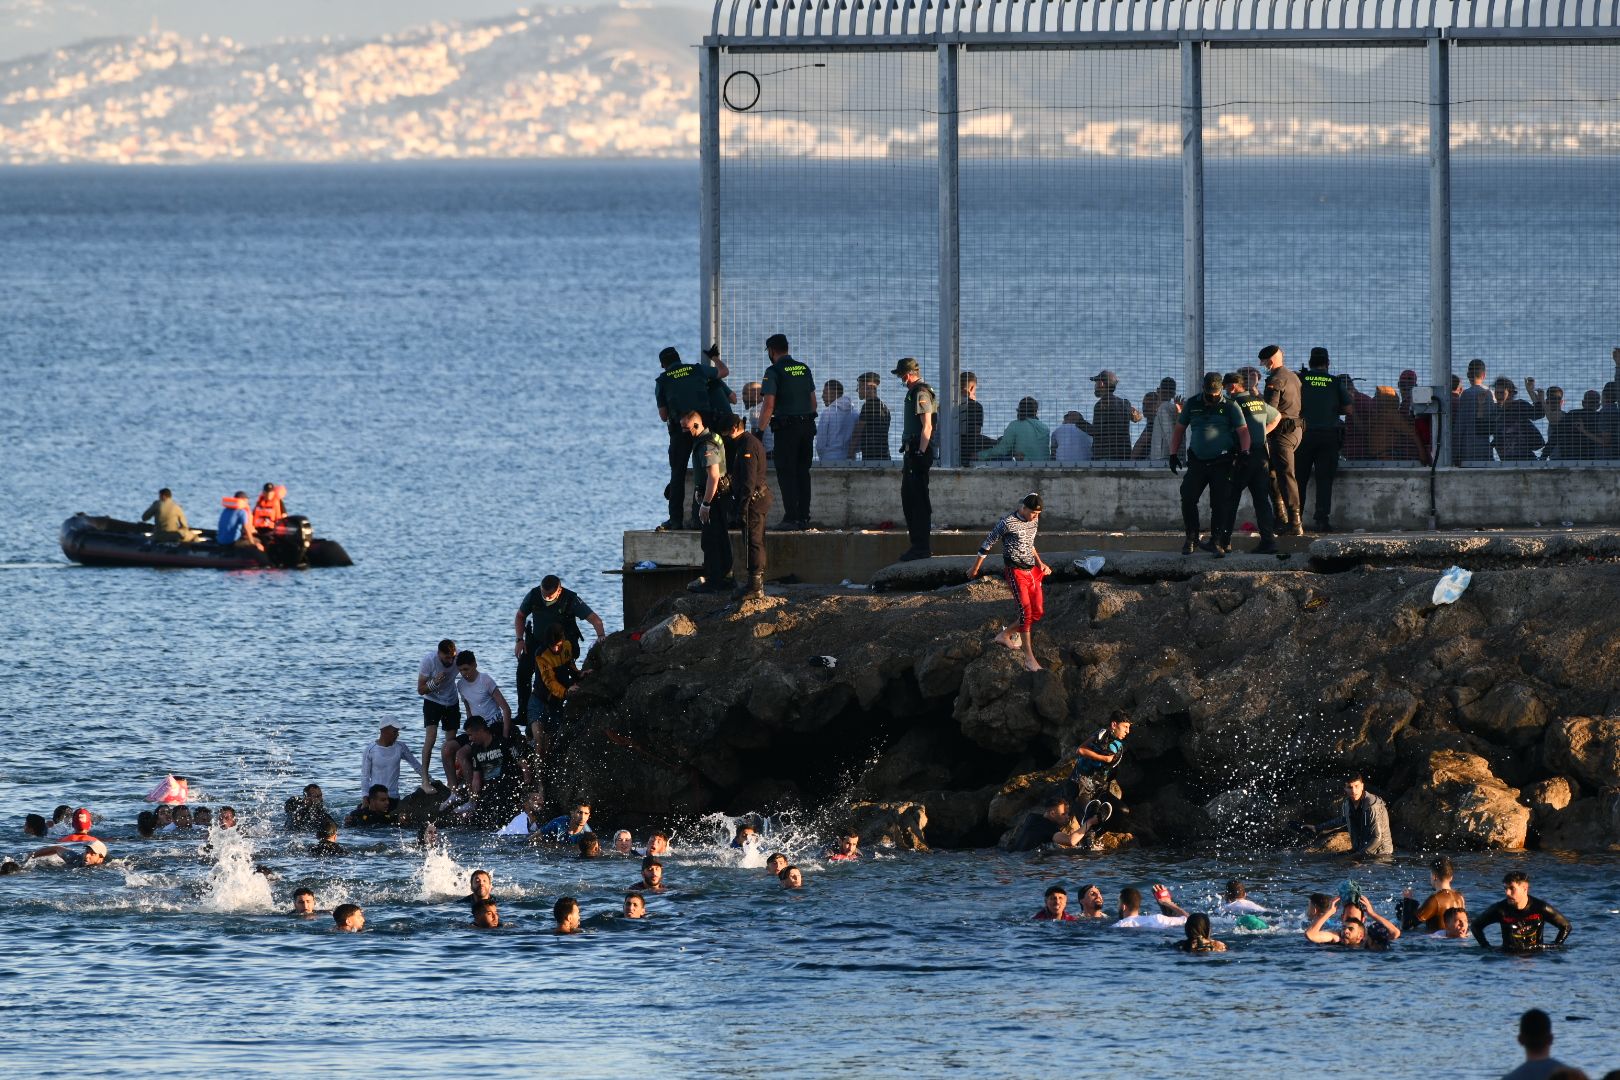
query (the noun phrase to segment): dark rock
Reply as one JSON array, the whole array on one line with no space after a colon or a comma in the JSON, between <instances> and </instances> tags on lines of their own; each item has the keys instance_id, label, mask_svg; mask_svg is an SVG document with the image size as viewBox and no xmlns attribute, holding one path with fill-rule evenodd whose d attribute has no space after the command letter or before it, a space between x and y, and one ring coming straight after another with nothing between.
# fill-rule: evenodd
<instances>
[{"instance_id":1,"label":"dark rock","mask_svg":"<svg viewBox=\"0 0 1620 1080\"><path fill-rule=\"evenodd\" d=\"M927 839L933 847L955 848L971 842L987 843L990 838L988 811L991 800L998 790L998 785L991 785L980 789L968 791L950 791L944 790L920 792L912 796L910 801L924 805L927 815Z\"/></svg>"},{"instance_id":2,"label":"dark rock","mask_svg":"<svg viewBox=\"0 0 1620 1080\"><path fill-rule=\"evenodd\" d=\"M1482 696L1466 703L1458 701L1457 715L1464 728L1497 742L1516 747L1527 747L1539 741L1548 719L1546 706L1530 688L1519 682L1507 682L1496 685Z\"/></svg>"},{"instance_id":3,"label":"dark rock","mask_svg":"<svg viewBox=\"0 0 1620 1080\"><path fill-rule=\"evenodd\" d=\"M644 632L641 638L641 645L644 650L655 652L666 652L684 639L692 637L698 630L696 623L686 614L677 612Z\"/></svg>"},{"instance_id":4,"label":"dark rock","mask_svg":"<svg viewBox=\"0 0 1620 1080\"><path fill-rule=\"evenodd\" d=\"M1071 769L1065 764L1045 770L1016 776L1010 779L996 791L987 808L988 820L993 827L1005 829L1019 821L1027 811L1041 807L1047 797L1067 779Z\"/></svg>"},{"instance_id":5,"label":"dark rock","mask_svg":"<svg viewBox=\"0 0 1620 1080\"><path fill-rule=\"evenodd\" d=\"M1587 787L1597 790L1620 785L1620 716L1601 717L1573 716L1554 721L1547 728L1543 751L1544 762L1551 771L1576 777Z\"/></svg>"},{"instance_id":6,"label":"dark rock","mask_svg":"<svg viewBox=\"0 0 1620 1080\"><path fill-rule=\"evenodd\" d=\"M1449 750L1430 753L1423 780L1400 797L1392 809L1392 824L1406 844L1426 849L1443 848L1514 850L1523 849L1531 811L1519 803L1519 790L1510 787L1492 775L1488 762L1480 756Z\"/></svg>"},{"instance_id":7,"label":"dark rock","mask_svg":"<svg viewBox=\"0 0 1620 1080\"><path fill-rule=\"evenodd\" d=\"M953 712L964 736L993 752L1017 753L1041 736L1046 724L1067 718L1067 699L1060 680L1049 671L1025 672L1019 654L997 647L968 664Z\"/></svg>"},{"instance_id":8,"label":"dark rock","mask_svg":"<svg viewBox=\"0 0 1620 1080\"><path fill-rule=\"evenodd\" d=\"M1597 797L1578 799L1562 809L1541 815L1538 821L1541 848L1545 850L1583 852L1620 852L1620 793L1609 791Z\"/></svg>"},{"instance_id":9,"label":"dark rock","mask_svg":"<svg viewBox=\"0 0 1620 1080\"><path fill-rule=\"evenodd\" d=\"M882 796L896 795L928 788L943 789L951 783L953 772L951 761L954 744L945 732L930 727L916 727L907 731L884 750L877 763L862 779L862 786Z\"/></svg>"},{"instance_id":10,"label":"dark rock","mask_svg":"<svg viewBox=\"0 0 1620 1080\"><path fill-rule=\"evenodd\" d=\"M859 832L862 844L869 847L886 846L912 850L927 850L925 832L928 822L927 810L922 804L911 802L858 802L849 806L849 816L853 827Z\"/></svg>"}]
</instances>

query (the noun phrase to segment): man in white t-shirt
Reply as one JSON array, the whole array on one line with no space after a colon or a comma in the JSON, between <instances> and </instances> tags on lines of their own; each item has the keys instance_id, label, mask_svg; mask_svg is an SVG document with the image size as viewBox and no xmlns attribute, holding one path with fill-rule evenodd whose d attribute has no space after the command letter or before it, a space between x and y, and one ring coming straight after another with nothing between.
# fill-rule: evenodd
<instances>
[{"instance_id":1,"label":"man in white t-shirt","mask_svg":"<svg viewBox=\"0 0 1620 1080\"><path fill-rule=\"evenodd\" d=\"M492 677L479 671L475 655L471 650L462 650L456 659L458 673L457 692L466 706L468 720L475 716L481 717L491 726L499 719L503 726L503 738L510 740L512 733L512 710Z\"/></svg>"},{"instance_id":2,"label":"man in white t-shirt","mask_svg":"<svg viewBox=\"0 0 1620 1080\"><path fill-rule=\"evenodd\" d=\"M430 764L440 725L450 720L452 729L459 726L460 715L456 681L456 645L452 639L444 639L439 642L436 650L426 655L419 666L416 690L423 700L424 741L421 761ZM422 768L422 786L424 790L432 790L427 768ZM448 783L454 778L446 777Z\"/></svg>"},{"instance_id":3,"label":"man in white t-shirt","mask_svg":"<svg viewBox=\"0 0 1620 1080\"><path fill-rule=\"evenodd\" d=\"M375 785L387 788L390 799L398 799L400 766L402 759L410 764L425 781L427 776L426 770L405 745L398 742L399 728L391 723L382 726L377 740L365 748L362 757L361 794L364 799Z\"/></svg>"},{"instance_id":4,"label":"man in white t-shirt","mask_svg":"<svg viewBox=\"0 0 1620 1080\"><path fill-rule=\"evenodd\" d=\"M1174 903L1167 887L1155 884L1152 889L1162 914L1142 914L1141 909L1141 896L1139 890L1127 887L1121 891L1119 906L1119 920L1112 924L1112 928L1169 930L1183 927L1187 920L1187 913Z\"/></svg>"}]
</instances>

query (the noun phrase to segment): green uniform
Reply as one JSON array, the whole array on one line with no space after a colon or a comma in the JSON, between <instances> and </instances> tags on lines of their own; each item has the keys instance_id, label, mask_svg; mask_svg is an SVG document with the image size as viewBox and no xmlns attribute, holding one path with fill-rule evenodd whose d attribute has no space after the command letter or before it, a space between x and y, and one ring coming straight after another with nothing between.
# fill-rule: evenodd
<instances>
[{"instance_id":1,"label":"green uniform","mask_svg":"<svg viewBox=\"0 0 1620 1080\"><path fill-rule=\"evenodd\" d=\"M723 438L715 431L707 431L695 441L692 453L692 463L695 474L695 492L701 502L705 489L709 466L718 465L723 488L727 472L727 462Z\"/></svg>"},{"instance_id":2,"label":"green uniform","mask_svg":"<svg viewBox=\"0 0 1620 1080\"><path fill-rule=\"evenodd\" d=\"M775 397L773 417L810 417L815 414L816 386L814 378L808 366L785 355L767 368L762 380L762 394Z\"/></svg>"},{"instance_id":3,"label":"green uniform","mask_svg":"<svg viewBox=\"0 0 1620 1080\"><path fill-rule=\"evenodd\" d=\"M1189 454L1203 461L1211 461L1236 449L1238 445L1236 433L1242 429L1245 423L1243 413L1236 404L1224 399L1211 403L1201 394L1188 400L1183 406L1177 422L1186 430L1186 443Z\"/></svg>"},{"instance_id":4,"label":"green uniform","mask_svg":"<svg viewBox=\"0 0 1620 1080\"><path fill-rule=\"evenodd\" d=\"M1251 449L1257 456L1265 454L1266 442L1266 428L1274 421L1280 418L1280 412L1257 395L1246 393L1231 395L1228 400L1242 411L1249 428Z\"/></svg>"},{"instance_id":5,"label":"green uniform","mask_svg":"<svg viewBox=\"0 0 1620 1080\"><path fill-rule=\"evenodd\" d=\"M922 433L922 416L933 415L937 412L937 396L931 385L919 380L911 385L907 393L903 410L902 451L914 450L920 444ZM933 447L931 435L930 451Z\"/></svg>"},{"instance_id":6,"label":"green uniform","mask_svg":"<svg viewBox=\"0 0 1620 1080\"><path fill-rule=\"evenodd\" d=\"M682 363L673 365L658 376L656 383L656 402L659 407L667 410L669 420L678 421L682 415L692 411L707 412L710 408L710 383L716 379L715 370L706 366Z\"/></svg>"},{"instance_id":7,"label":"green uniform","mask_svg":"<svg viewBox=\"0 0 1620 1080\"><path fill-rule=\"evenodd\" d=\"M1332 430L1337 427L1343 409L1351 404L1351 393L1345 381L1325 371L1312 370L1300 373L1300 414L1307 432L1314 430Z\"/></svg>"}]
</instances>

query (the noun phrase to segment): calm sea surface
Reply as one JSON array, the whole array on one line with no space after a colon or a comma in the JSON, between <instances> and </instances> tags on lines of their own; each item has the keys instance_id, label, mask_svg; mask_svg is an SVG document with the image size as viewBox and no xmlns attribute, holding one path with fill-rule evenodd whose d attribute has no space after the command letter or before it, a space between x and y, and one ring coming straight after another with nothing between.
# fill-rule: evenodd
<instances>
[{"instance_id":1,"label":"calm sea surface","mask_svg":"<svg viewBox=\"0 0 1620 1080\"><path fill-rule=\"evenodd\" d=\"M340 805L356 796L359 753L387 718L419 746L414 666L442 635L478 651L509 690L511 616L525 589L556 571L618 628L619 533L659 521L662 447L650 391L659 346L695 350L695 169L630 166L276 170L16 171L0 173L0 617L10 655L0 672L9 730L0 765L0 853L26 853L21 817L65 803L94 807L115 853L109 868L0 877L0 1074L11 1076L290 1075L939 1075L1497 1075L1515 1062L1515 1016L1533 1004L1554 1014L1560 1055L1596 1072L1620 1066L1613 970L1620 957L1620 860L1465 858L1459 885L1482 908L1504 869L1521 865L1578 927L1565 952L1520 962L1415 940L1386 955L1340 955L1309 948L1297 934L1302 894L1339 885L1343 867L1231 851L1184 859L1146 854L1044 866L995 853L912 855L824 867L807 823L774 838L810 869L810 887L790 896L724 848L722 821L682 823L669 881L645 925L608 918L637 869L628 861L587 864L467 835L431 857L391 830L344 841L382 850L319 863L276 827L280 800L313 779ZM356 557L351 570L235 574L75 568L59 555L57 526L76 509L134 517L167 484L199 524L212 524L222 493L286 482L290 503ZM1151 934L1029 924L1046 883L1170 884L1190 907L1205 906L1232 872L1286 914L1273 934L1233 935L1225 957L1189 960ZM200 853L205 837L132 838L139 797L168 770L195 777L209 804L234 803L248 822L242 839ZM369 931L352 938L278 914L306 881L323 904L363 902ZM480 936L456 899L473 867L491 867L508 929ZM1355 875L1382 904L1427 877L1415 855ZM583 899L588 933L563 941L548 934L550 904L564 892Z\"/></svg>"}]
</instances>

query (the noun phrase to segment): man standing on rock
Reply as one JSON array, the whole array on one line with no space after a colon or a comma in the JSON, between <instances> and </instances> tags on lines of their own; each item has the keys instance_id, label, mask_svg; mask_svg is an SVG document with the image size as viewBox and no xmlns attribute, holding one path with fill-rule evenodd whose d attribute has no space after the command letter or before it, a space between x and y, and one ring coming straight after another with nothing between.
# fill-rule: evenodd
<instances>
[{"instance_id":1,"label":"man standing on rock","mask_svg":"<svg viewBox=\"0 0 1620 1080\"><path fill-rule=\"evenodd\" d=\"M1033 652L1032 625L1044 615L1043 580L1053 572L1038 554L1034 545L1043 504L1040 493L1030 492L1015 510L996 522L980 547L969 577L977 577L986 556L998 540L1002 543L1004 564L1003 573L1018 608L1018 631L1006 626L996 638L996 643L1012 649L1023 648L1025 669L1031 672L1042 670Z\"/></svg>"},{"instance_id":2,"label":"man standing on rock","mask_svg":"<svg viewBox=\"0 0 1620 1080\"><path fill-rule=\"evenodd\" d=\"M1394 853L1386 803L1380 797L1366 790L1365 778L1357 772L1349 777L1344 786L1345 797L1341 816L1321 825L1308 827L1313 834L1320 836L1348 830L1351 843L1350 854L1358 856L1386 856Z\"/></svg>"},{"instance_id":3,"label":"man standing on rock","mask_svg":"<svg viewBox=\"0 0 1620 1080\"><path fill-rule=\"evenodd\" d=\"M919 361L910 357L901 359L893 370L907 388L903 412L903 430L901 446L903 465L901 491L902 507L911 545L899 558L906 561L931 557L931 501L929 491L929 473L934 455L933 439L937 397L932 387L921 379Z\"/></svg>"},{"instance_id":4,"label":"man standing on rock","mask_svg":"<svg viewBox=\"0 0 1620 1080\"><path fill-rule=\"evenodd\" d=\"M1268 461L1271 472L1271 492L1279 530L1286 528L1295 536L1303 535L1299 489L1295 474L1295 456L1303 435L1301 416L1301 382L1297 375L1286 368L1283 350L1278 345L1270 344L1259 350L1258 358L1267 371L1263 400L1278 410L1282 417L1268 438Z\"/></svg>"},{"instance_id":5,"label":"man standing on rock","mask_svg":"<svg viewBox=\"0 0 1620 1080\"><path fill-rule=\"evenodd\" d=\"M1187 446L1187 472L1181 483L1181 504L1185 533L1182 555L1191 555L1199 546L1219 558L1226 556L1220 541L1235 469L1241 473L1249 467L1250 432L1241 410L1222 396L1222 375L1213 371L1205 375L1202 393L1185 403L1172 438L1168 464L1173 474L1180 469L1178 453L1185 439ZM1211 540L1201 544L1199 504L1206 487L1211 495Z\"/></svg>"},{"instance_id":6,"label":"man standing on rock","mask_svg":"<svg viewBox=\"0 0 1620 1080\"><path fill-rule=\"evenodd\" d=\"M724 442L719 434L708 429L700 413L693 411L681 417L681 425L693 441L693 465L699 511L703 560L702 576L687 586L693 592L714 592L729 591L733 558L728 529L731 504L731 479L727 471L727 457Z\"/></svg>"},{"instance_id":7,"label":"man standing on rock","mask_svg":"<svg viewBox=\"0 0 1620 1080\"><path fill-rule=\"evenodd\" d=\"M747 582L740 581L732 594L734 599L757 598L764 596L764 577L766 569L765 540L767 517L772 501L766 473L766 453L762 442L747 430L745 418L733 415L730 419L728 470L733 479L732 497L739 505L741 526L747 552Z\"/></svg>"}]
</instances>

